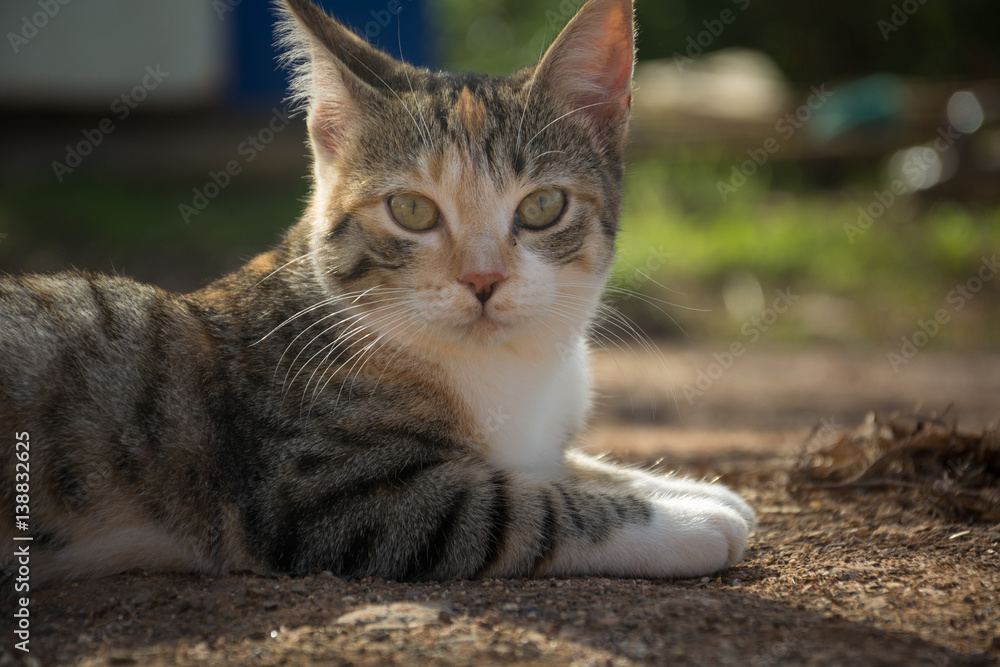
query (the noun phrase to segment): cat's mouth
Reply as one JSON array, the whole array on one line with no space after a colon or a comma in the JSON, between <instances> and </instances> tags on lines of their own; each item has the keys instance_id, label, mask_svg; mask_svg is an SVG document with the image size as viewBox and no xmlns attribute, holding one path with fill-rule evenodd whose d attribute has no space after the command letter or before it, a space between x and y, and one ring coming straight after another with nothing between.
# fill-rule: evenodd
<instances>
[{"instance_id":1,"label":"cat's mouth","mask_svg":"<svg viewBox=\"0 0 1000 667\"><path fill-rule=\"evenodd\" d=\"M517 323L510 318L500 313L495 309L487 304L462 319L463 321L456 322L454 327L461 336L468 341L478 344L484 344L495 343L510 336L517 327Z\"/></svg>"}]
</instances>

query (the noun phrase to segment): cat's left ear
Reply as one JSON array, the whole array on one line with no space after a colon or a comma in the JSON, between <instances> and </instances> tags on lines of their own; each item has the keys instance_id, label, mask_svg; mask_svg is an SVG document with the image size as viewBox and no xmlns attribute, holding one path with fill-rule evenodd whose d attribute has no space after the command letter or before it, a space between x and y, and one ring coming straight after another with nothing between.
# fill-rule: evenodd
<instances>
[{"instance_id":1,"label":"cat's left ear","mask_svg":"<svg viewBox=\"0 0 1000 667\"><path fill-rule=\"evenodd\" d=\"M633 0L589 0L578 12L548 49L535 69L533 86L542 85L554 95L563 99L573 111L593 123L600 132L610 131L623 140L631 108L632 80L635 57L635 32L633 14Z\"/></svg>"}]
</instances>

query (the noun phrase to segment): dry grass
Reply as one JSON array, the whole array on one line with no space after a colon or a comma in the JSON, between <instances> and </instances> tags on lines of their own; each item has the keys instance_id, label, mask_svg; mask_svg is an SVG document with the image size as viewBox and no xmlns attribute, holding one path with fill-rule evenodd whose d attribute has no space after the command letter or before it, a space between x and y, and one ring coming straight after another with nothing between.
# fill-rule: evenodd
<instances>
[{"instance_id":1,"label":"dry grass","mask_svg":"<svg viewBox=\"0 0 1000 667\"><path fill-rule=\"evenodd\" d=\"M957 521L1000 522L1000 430L994 426L977 433L959 431L957 419L932 416L894 416L884 421L871 412L864 423L855 428L841 430L817 428L808 439L801 456L790 477L790 490L799 495L815 494L819 492L866 492L877 495L881 502L905 502L912 507L922 507L928 512Z\"/></svg>"}]
</instances>

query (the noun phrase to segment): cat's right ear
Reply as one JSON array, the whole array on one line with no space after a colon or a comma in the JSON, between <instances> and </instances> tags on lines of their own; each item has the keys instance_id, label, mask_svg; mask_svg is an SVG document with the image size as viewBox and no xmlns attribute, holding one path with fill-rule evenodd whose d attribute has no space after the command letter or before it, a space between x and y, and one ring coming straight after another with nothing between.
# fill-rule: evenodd
<instances>
[{"instance_id":1,"label":"cat's right ear","mask_svg":"<svg viewBox=\"0 0 1000 667\"><path fill-rule=\"evenodd\" d=\"M357 126L365 109L379 96L373 82L388 82L394 80L402 64L370 45L347 28L326 14L309 0L278 0L276 4L279 20L277 28L279 44L284 50L283 64L292 71L291 90L293 99L307 109L309 134L317 161L322 163L336 156L353 128Z\"/></svg>"}]
</instances>

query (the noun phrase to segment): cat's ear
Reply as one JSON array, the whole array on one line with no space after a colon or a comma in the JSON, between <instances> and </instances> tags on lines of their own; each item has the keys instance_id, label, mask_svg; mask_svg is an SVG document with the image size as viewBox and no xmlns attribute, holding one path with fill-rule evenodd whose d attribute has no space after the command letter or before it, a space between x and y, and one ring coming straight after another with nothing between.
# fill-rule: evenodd
<instances>
[{"instance_id":1,"label":"cat's ear","mask_svg":"<svg viewBox=\"0 0 1000 667\"><path fill-rule=\"evenodd\" d=\"M292 97L307 108L309 131L317 159L333 157L338 153L346 137L359 122L367 108L372 105L388 86L397 85L406 75L403 70L409 67L368 44L349 29L326 14L309 0L277 0L276 5L280 18L278 26L279 43L284 49L284 64L292 70Z\"/></svg>"},{"instance_id":2,"label":"cat's ear","mask_svg":"<svg viewBox=\"0 0 1000 667\"><path fill-rule=\"evenodd\" d=\"M533 85L543 85L548 91L564 101L572 111L591 121L599 131L610 131L623 137L631 108L632 80L635 57L635 35L632 0L589 0L577 13L547 50L536 67Z\"/></svg>"}]
</instances>

